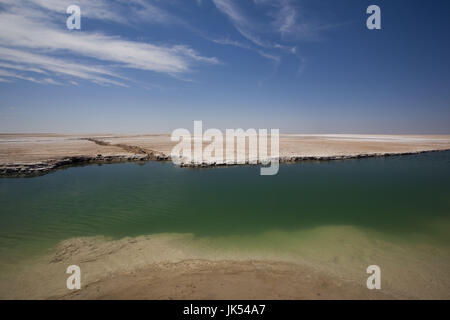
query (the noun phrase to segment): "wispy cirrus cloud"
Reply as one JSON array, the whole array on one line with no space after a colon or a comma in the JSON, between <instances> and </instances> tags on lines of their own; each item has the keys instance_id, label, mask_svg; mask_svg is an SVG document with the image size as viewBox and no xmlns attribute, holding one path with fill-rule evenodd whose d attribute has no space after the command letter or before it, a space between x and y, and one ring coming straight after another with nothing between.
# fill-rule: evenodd
<instances>
[{"instance_id":1,"label":"wispy cirrus cloud","mask_svg":"<svg viewBox=\"0 0 450 320\"><path fill-rule=\"evenodd\" d=\"M292 0L253 0L254 5L253 10L264 8L266 20L262 21L255 21L250 15L246 15L239 5L241 2L233 0L212 0L217 9L223 13L228 18L239 33L245 38L256 45L267 48L275 48L291 50L292 46L280 44L280 41L268 40L268 38L272 38L277 36L282 39L285 36L289 36L293 39L312 39L317 35L317 31L323 29L324 26L316 26L310 22L306 22L302 16L297 3L295 5Z\"/></svg>"},{"instance_id":2,"label":"wispy cirrus cloud","mask_svg":"<svg viewBox=\"0 0 450 320\"><path fill-rule=\"evenodd\" d=\"M31 67L22 65L6 63L0 63L0 68L12 69L15 70L31 72L44 74L48 74L46 72L38 68Z\"/></svg>"},{"instance_id":3,"label":"wispy cirrus cloud","mask_svg":"<svg viewBox=\"0 0 450 320\"><path fill-rule=\"evenodd\" d=\"M264 6L268 8L265 16L270 20L268 21L254 21L251 16L246 15L243 10L238 6L239 2L231 0L212 0L216 8L224 14L241 36L248 40L249 44L227 38L222 38L214 39L214 42L226 45L230 45L254 51L263 57L273 61L277 67L281 62L282 58L281 53L292 54L298 57L302 64L304 60L298 55L297 46L290 44L283 44L278 41L274 40L274 35L278 35L279 38L286 34L300 31L299 24L297 20L297 11L291 4L289 0L252 0L255 6Z\"/></svg>"},{"instance_id":4,"label":"wispy cirrus cloud","mask_svg":"<svg viewBox=\"0 0 450 320\"><path fill-rule=\"evenodd\" d=\"M122 79L126 80L126 78L112 72L109 69L102 66L95 66L69 62L67 60L50 57L39 54L31 53L21 50L0 47L0 59L2 59L16 64L15 65L7 64L3 64L4 67L13 66L17 70L27 71L36 73L35 69L42 71L43 68L46 74L51 74L64 77L70 79L75 78L90 81L102 85L112 85L125 87L129 86L116 79ZM16 67L20 62L21 64L19 68Z\"/></svg>"},{"instance_id":5,"label":"wispy cirrus cloud","mask_svg":"<svg viewBox=\"0 0 450 320\"><path fill-rule=\"evenodd\" d=\"M0 68L0 77L4 77L1 79L7 78L11 78L29 81L32 82L42 84L49 84L60 85L60 83L50 78L37 79L33 77L23 75L13 71L10 71L3 69Z\"/></svg>"},{"instance_id":6,"label":"wispy cirrus cloud","mask_svg":"<svg viewBox=\"0 0 450 320\"><path fill-rule=\"evenodd\" d=\"M248 50L253 51L257 53L261 56L265 58L270 60L277 65L281 62L281 57L278 55L272 54L264 51L251 45L239 41L228 39L230 38L219 38L215 39L209 39L215 43L224 45L228 45L237 47Z\"/></svg>"},{"instance_id":7,"label":"wispy cirrus cloud","mask_svg":"<svg viewBox=\"0 0 450 320\"><path fill-rule=\"evenodd\" d=\"M273 24L277 29L279 33L283 35L289 33L295 32L298 28L297 19L297 12L295 8L291 4L289 0L280 0L278 3L278 9L275 15L275 20Z\"/></svg>"},{"instance_id":8,"label":"wispy cirrus cloud","mask_svg":"<svg viewBox=\"0 0 450 320\"><path fill-rule=\"evenodd\" d=\"M298 1L288 0L254 0L245 2L234 0L211 0L217 9L226 17L237 31L248 43L227 38L218 38L214 40L217 43L234 46L247 49L252 50L264 57L274 61L276 66L280 64L284 54L293 55L299 62L298 73L301 73L305 66L306 60L302 55L299 49L301 41L315 41L321 38L320 33L325 30L335 28L352 22L329 24L320 24L305 19L305 15ZM253 13L257 11L260 13L256 15L247 13Z\"/></svg>"},{"instance_id":9,"label":"wispy cirrus cloud","mask_svg":"<svg viewBox=\"0 0 450 320\"><path fill-rule=\"evenodd\" d=\"M243 36L248 40L257 45L263 47L270 47L273 46L266 41L262 39L254 32L255 26L250 20L250 18L246 17L235 3L229 0L212 0L215 5L219 11L226 15L237 30Z\"/></svg>"},{"instance_id":10,"label":"wispy cirrus cloud","mask_svg":"<svg viewBox=\"0 0 450 320\"><path fill-rule=\"evenodd\" d=\"M190 72L195 65L202 64L214 65L219 63L218 58L202 56L191 47L181 44L168 46L164 45L125 39L100 33L86 32L72 32L55 24L53 14L60 18L66 16L58 14L70 1L60 0L38 0L22 1L0 0L4 8L0 13L0 61L5 69L15 69L16 72L4 72L3 77L53 84L60 83L56 80L50 81L48 77L39 81L35 76L21 75L17 71L25 72L44 73L68 78L68 84L77 79L87 80L99 84L110 85L127 86L128 79L120 75L121 70L134 69L159 73L174 76ZM133 14L133 5L141 6L144 10L139 12L137 19L141 15L149 15L166 22L167 15L150 4L141 0L92 1L82 0L77 2L84 4L83 13L95 19L103 19L121 23L121 12L113 10L114 6L121 6L127 3L128 13ZM83 58L83 63L79 62Z\"/></svg>"},{"instance_id":11,"label":"wispy cirrus cloud","mask_svg":"<svg viewBox=\"0 0 450 320\"><path fill-rule=\"evenodd\" d=\"M109 21L129 25L130 21L143 20L147 22L162 23L172 23L178 21L177 18L148 1L144 0L79 0L75 1L71 0L30 0L26 1L18 0L1 0L0 3L4 3L10 5L14 5L15 7L37 9L44 9L48 12L59 14L65 14L68 6L75 4L82 8L83 17L105 21Z\"/></svg>"},{"instance_id":12,"label":"wispy cirrus cloud","mask_svg":"<svg viewBox=\"0 0 450 320\"><path fill-rule=\"evenodd\" d=\"M289 0L254 0L254 4L258 6L264 4L270 8L267 13L267 17L272 17L270 21L254 21L248 16L244 14L237 4L232 0L212 0L217 9L223 13L228 18L232 24L241 35L252 44L264 49L279 49L285 52L296 54L296 46L281 43L267 38L273 38L274 34L282 34L294 32L294 29L300 30L296 18L297 14L295 8L291 7ZM240 42L231 41L227 44L234 45Z\"/></svg>"}]
</instances>

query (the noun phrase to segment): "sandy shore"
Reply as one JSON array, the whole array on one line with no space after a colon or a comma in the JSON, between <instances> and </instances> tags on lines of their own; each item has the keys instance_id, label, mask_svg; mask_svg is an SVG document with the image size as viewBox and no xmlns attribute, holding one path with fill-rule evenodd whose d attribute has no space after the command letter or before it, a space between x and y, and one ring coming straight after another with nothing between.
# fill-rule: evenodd
<instances>
[{"instance_id":1,"label":"sandy shore","mask_svg":"<svg viewBox=\"0 0 450 320\"><path fill-rule=\"evenodd\" d=\"M285 300L338 299L395 299L395 297L379 291L371 291L355 283L339 279L308 267L290 263L271 261L226 261L187 260L176 263L157 264L133 272L117 273L110 277L104 278L87 285L84 289L53 298L62 299L160 299L166 300L175 299L205 299L209 300L220 299L241 299L260 300L281 299Z\"/></svg>"},{"instance_id":2,"label":"sandy shore","mask_svg":"<svg viewBox=\"0 0 450 320\"><path fill-rule=\"evenodd\" d=\"M169 135L72 135L42 134L37 135L21 134L0 134L0 176L43 174L62 167L79 164L158 160L170 160L170 153L176 143L171 141ZM430 151L450 150L450 135L302 135L280 135L280 162L293 162L307 160L327 160L379 156L385 156L418 153ZM190 162L184 165L191 166Z\"/></svg>"},{"instance_id":3,"label":"sandy shore","mask_svg":"<svg viewBox=\"0 0 450 320\"><path fill-rule=\"evenodd\" d=\"M395 299L398 298L390 293L367 289L364 282L358 283L318 269L303 263L296 263L266 259L258 260L236 255L234 260L221 260L225 257L208 252L201 253L179 243L179 239L189 240L189 235L166 235L153 237L143 237L136 239L125 239L118 241L105 241L93 238L66 240L49 256L31 261L11 275L5 274L0 279L0 299L61 299L65 300L80 299L247 299ZM82 289L73 291L65 289L65 279L69 276L63 272L67 266L75 263L80 266L82 273ZM151 254L141 252L148 249ZM188 259L189 255L196 258Z\"/></svg>"},{"instance_id":4,"label":"sandy shore","mask_svg":"<svg viewBox=\"0 0 450 320\"><path fill-rule=\"evenodd\" d=\"M191 234L159 234L114 240L101 237L67 239L47 254L40 255L18 264L13 262L10 268L3 266L0 276L0 299L228 299L232 298L247 299L450 299L450 259L448 247L439 247L432 243L416 245L414 239L385 239L385 235L349 226L330 226L295 232L272 232L244 237L197 237ZM380 291L368 290L366 286L366 267L372 264L378 264L382 270L382 287ZM66 288L66 268L74 264L81 268L82 288L78 291L71 291Z\"/></svg>"}]
</instances>

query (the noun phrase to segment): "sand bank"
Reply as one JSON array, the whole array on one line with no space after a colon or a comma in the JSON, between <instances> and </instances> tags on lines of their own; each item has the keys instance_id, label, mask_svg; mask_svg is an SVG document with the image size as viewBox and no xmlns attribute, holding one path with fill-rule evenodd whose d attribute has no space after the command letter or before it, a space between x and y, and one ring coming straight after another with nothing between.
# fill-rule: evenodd
<instances>
[{"instance_id":1,"label":"sand bank","mask_svg":"<svg viewBox=\"0 0 450 320\"><path fill-rule=\"evenodd\" d=\"M0 281L0 298L53 299L130 299L220 299L231 298L254 299L387 299L450 299L450 248L421 241L417 243L414 238L402 239L386 239L385 235L349 226L330 226L295 232L275 231L249 236L197 237L191 234L160 234L115 240L100 237L67 239L46 255L37 257L2 273ZM382 291L373 291L366 289L366 267L373 264L380 265L382 272ZM66 268L73 264L80 266L82 273L82 290L69 292L66 287Z\"/></svg>"},{"instance_id":2,"label":"sand bank","mask_svg":"<svg viewBox=\"0 0 450 320\"><path fill-rule=\"evenodd\" d=\"M110 277L99 280L88 285L82 290L54 298L63 299L162 299L166 300L175 299L205 299L209 300L220 299L249 299L253 300L280 299L288 300L295 299L395 299L395 297L376 291L370 291L354 283L334 277L305 266L290 263L271 261L228 261L187 260L176 263L157 264L131 272L119 272Z\"/></svg>"}]
</instances>

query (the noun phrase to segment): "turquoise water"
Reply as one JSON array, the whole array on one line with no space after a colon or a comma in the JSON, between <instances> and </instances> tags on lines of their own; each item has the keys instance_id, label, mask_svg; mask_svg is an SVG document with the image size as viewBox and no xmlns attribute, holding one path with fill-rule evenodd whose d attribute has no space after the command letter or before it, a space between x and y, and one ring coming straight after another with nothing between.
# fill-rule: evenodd
<instances>
[{"instance_id":1,"label":"turquoise water","mask_svg":"<svg viewBox=\"0 0 450 320\"><path fill-rule=\"evenodd\" d=\"M429 241L448 245L450 241L449 229L450 213L450 151L419 155L326 162L309 162L282 165L277 176L260 176L258 167L245 166L203 169L178 168L170 163L150 162L143 164L131 163L75 167L34 178L0 178L0 259L4 261L41 253L61 241L73 237L102 235L115 238L162 233L192 233L199 237L206 236L250 235L273 230L292 231L330 225L349 225L372 229L390 236L406 237L419 234Z\"/></svg>"}]
</instances>

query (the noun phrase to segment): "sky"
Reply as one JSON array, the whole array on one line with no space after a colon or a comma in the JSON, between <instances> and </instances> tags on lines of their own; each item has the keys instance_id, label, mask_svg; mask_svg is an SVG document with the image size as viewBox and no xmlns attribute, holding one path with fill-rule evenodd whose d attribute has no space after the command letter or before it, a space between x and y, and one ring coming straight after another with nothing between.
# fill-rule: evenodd
<instances>
[{"instance_id":1,"label":"sky","mask_svg":"<svg viewBox=\"0 0 450 320\"><path fill-rule=\"evenodd\" d=\"M280 129L281 133L450 134L450 1L371 0L62 0L0 0L0 133L169 133L178 128L193 130L193 120L203 120L203 128L255 128ZM378 5L381 10L381 30L369 30L366 26L368 5ZM66 25L68 5L78 5L81 10L81 30L69 30Z\"/></svg>"}]
</instances>

